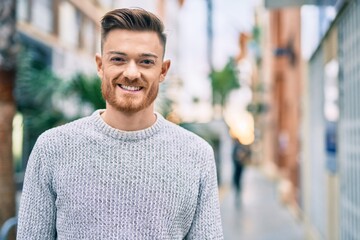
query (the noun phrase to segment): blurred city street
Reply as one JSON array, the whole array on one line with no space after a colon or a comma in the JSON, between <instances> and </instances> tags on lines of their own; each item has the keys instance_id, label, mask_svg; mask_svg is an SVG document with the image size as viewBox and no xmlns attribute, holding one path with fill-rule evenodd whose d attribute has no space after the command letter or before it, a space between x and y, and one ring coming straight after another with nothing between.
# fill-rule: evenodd
<instances>
[{"instance_id":1,"label":"blurred city street","mask_svg":"<svg viewBox=\"0 0 360 240\"><path fill-rule=\"evenodd\" d=\"M279 202L277 185L267 177L264 174L258 167L249 167L244 171L243 187L241 197L237 196L231 187L227 186L222 190L221 203L222 222L223 226L225 240L301 240L305 239L303 224L292 215L288 208Z\"/></svg>"},{"instance_id":2,"label":"blurred city street","mask_svg":"<svg viewBox=\"0 0 360 240\"><path fill-rule=\"evenodd\" d=\"M154 13L164 24L166 43L163 61L171 60L170 68L164 81L160 80L158 94L153 109L167 120L198 135L208 143L214 151L220 197L222 223L225 240L360 240L360 97L360 30L360 5L358 0L125 0L0 0L0 240L17 224L18 208L29 157L39 136L47 130L90 115L97 110L106 108L95 58L103 54L102 43L101 20L105 13L117 8L141 8ZM234 182L242 173L242 183ZM135 74L146 68L137 66Z\"/></svg>"}]
</instances>

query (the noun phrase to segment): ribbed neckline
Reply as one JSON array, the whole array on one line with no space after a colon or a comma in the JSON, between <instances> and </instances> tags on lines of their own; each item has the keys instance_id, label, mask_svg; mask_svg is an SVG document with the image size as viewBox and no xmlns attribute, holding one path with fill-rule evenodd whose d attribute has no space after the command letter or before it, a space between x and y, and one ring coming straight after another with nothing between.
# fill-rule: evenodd
<instances>
[{"instance_id":1,"label":"ribbed neckline","mask_svg":"<svg viewBox=\"0 0 360 240\"><path fill-rule=\"evenodd\" d=\"M134 131L124 131L114 128L109 125L102 119L100 115L104 110L103 109L101 110L97 110L91 115L91 119L94 124L99 131L107 135L116 139L123 140L132 140L134 141L148 138L159 132L162 127L164 126L165 122L165 120L162 115L156 112L155 111L156 117L157 115L156 122L150 127L142 130Z\"/></svg>"}]
</instances>

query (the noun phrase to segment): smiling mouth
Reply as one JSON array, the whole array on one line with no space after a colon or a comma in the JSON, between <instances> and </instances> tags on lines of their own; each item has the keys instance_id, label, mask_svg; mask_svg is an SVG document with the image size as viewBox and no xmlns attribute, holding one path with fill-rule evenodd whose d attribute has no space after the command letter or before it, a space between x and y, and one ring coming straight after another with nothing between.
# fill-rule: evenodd
<instances>
[{"instance_id":1,"label":"smiling mouth","mask_svg":"<svg viewBox=\"0 0 360 240\"><path fill-rule=\"evenodd\" d=\"M128 91L132 91L134 92L139 91L143 88L141 87L131 86L121 85L123 84L118 84L119 87L124 90Z\"/></svg>"}]
</instances>

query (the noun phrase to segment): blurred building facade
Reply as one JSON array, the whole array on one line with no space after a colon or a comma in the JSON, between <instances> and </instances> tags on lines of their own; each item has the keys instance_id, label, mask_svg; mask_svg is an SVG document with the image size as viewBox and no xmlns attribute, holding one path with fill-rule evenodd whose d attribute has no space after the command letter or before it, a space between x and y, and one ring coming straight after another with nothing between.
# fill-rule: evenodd
<instances>
[{"instance_id":1,"label":"blurred building facade","mask_svg":"<svg viewBox=\"0 0 360 240\"><path fill-rule=\"evenodd\" d=\"M94 53L100 49L99 43L100 35L99 20L104 12L109 6L102 5L99 1L83 1L71 0L67 1L53 0L17 0L17 8L18 28L21 43L26 47L32 49L39 54L39 58L61 76L68 76L78 71L93 73L96 71L94 63Z\"/></svg>"},{"instance_id":2,"label":"blurred building facade","mask_svg":"<svg viewBox=\"0 0 360 240\"><path fill-rule=\"evenodd\" d=\"M359 208L360 190L357 186L360 180L359 165L359 153L358 148L360 136L359 120L360 114L358 93L360 89L359 80L360 61L358 57L360 36L356 27L360 21L360 7L357 1L338 1L336 12L336 17L321 39L317 48L309 60L307 85L308 95L304 107L306 114L304 128L304 140L308 139L303 152L303 170L304 194L303 198L305 218L309 227L309 235L314 239L336 239L347 240L359 238L360 217Z\"/></svg>"},{"instance_id":3,"label":"blurred building facade","mask_svg":"<svg viewBox=\"0 0 360 240\"><path fill-rule=\"evenodd\" d=\"M265 43L262 70L262 76L266 89L264 97L269 106L268 110L265 116L262 128L263 136L263 159L265 168L270 175L280 179L279 190L281 200L290 205L296 209L299 204L299 146L300 148L299 138L301 82L302 78L302 68L300 42L300 12L299 8L291 8L289 9L278 9L269 12L266 19L266 30L264 36L267 40Z\"/></svg>"},{"instance_id":4,"label":"blurred building facade","mask_svg":"<svg viewBox=\"0 0 360 240\"><path fill-rule=\"evenodd\" d=\"M315 7L318 14L314 17L306 20L312 24L303 26L303 36L316 27L316 31L311 32L308 41L303 42L302 48L314 44L309 59L301 60L299 47L300 21L300 5L290 8L285 4L268 12L268 22L266 38L271 40L265 46L264 64L262 70L267 89L265 97L270 103L270 109L265 118L264 133L264 167L277 178L288 180L290 184L279 184L280 197L285 197L286 203L295 203L296 211L305 224L307 239L320 240L342 240L359 239L360 216L359 212L360 200L360 190L357 186L360 180L359 167L359 152L357 147L360 138L359 117L360 110L358 102L360 63L358 59L359 33L356 28L360 20L360 7L357 1L352 0L346 1L338 0L321 3L328 6L322 5ZM335 14L330 20L324 13L329 10ZM291 56L295 56L295 61L291 62Z\"/></svg>"}]
</instances>

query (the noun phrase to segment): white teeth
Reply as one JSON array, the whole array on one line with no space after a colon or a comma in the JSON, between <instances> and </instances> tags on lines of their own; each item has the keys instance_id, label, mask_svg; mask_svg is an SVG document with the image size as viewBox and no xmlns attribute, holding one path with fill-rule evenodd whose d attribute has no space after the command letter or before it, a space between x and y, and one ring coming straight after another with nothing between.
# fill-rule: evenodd
<instances>
[{"instance_id":1,"label":"white teeth","mask_svg":"<svg viewBox=\"0 0 360 240\"><path fill-rule=\"evenodd\" d=\"M142 88L139 87L131 86L120 85L121 88L126 90L133 91L138 91Z\"/></svg>"}]
</instances>

